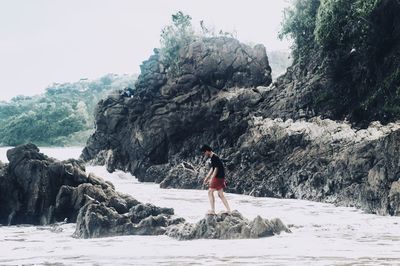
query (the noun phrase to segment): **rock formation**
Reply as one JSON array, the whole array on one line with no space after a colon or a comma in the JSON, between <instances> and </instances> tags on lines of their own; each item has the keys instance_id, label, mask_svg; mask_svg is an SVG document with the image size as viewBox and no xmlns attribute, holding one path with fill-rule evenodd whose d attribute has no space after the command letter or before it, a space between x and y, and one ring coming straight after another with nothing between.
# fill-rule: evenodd
<instances>
[{"instance_id":1,"label":"rock formation","mask_svg":"<svg viewBox=\"0 0 400 266\"><path fill-rule=\"evenodd\" d=\"M39 152L39 150L34 144L28 144L8 150L7 155L9 162L1 172L0 187L0 203L1 207L0 218L0 223L5 224L18 224L22 223L37 224L47 224L55 221L56 211L55 201L60 187L64 185L69 186L77 186L82 183L87 181L84 167L81 162L74 160L69 160L61 162L51 158Z\"/></svg>"},{"instance_id":2,"label":"rock formation","mask_svg":"<svg viewBox=\"0 0 400 266\"><path fill-rule=\"evenodd\" d=\"M25 144L7 151L7 156L10 164L0 166L0 224L19 224L23 223L44 225L59 221L76 222L80 225L88 221L84 231L78 225L76 236L84 237L103 236L100 232L102 226L94 226L95 221L100 225L99 219L105 218L110 224L115 220L120 226L120 221L114 217L124 216L129 218L132 223L138 223L147 224L145 220L151 216L155 216L170 223L168 216L173 215L173 209L165 208L142 204L130 196L117 192L112 184L93 174L87 175L82 162L75 160L59 161L40 153L38 148L32 144ZM92 217L97 210L109 214L110 217ZM160 232L151 228L146 232ZM108 230L117 230L115 227Z\"/></svg>"},{"instance_id":3,"label":"rock formation","mask_svg":"<svg viewBox=\"0 0 400 266\"><path fill-rule=\"evenodd\" d=\"M114 208L103 202L101 203L94 201L83 206L80 210L77 221L77 224L74 236L80 238L89 238L124 235L161 235L165 234L167 227L174 224L183 222L185 220L181 218L173 218L174 211L170 208L160 208L150 204L138 204L130 208L128 212L119 212Z\"/></svg>"},{"instance_id":4,"label":"rock formation","mask_svg":"<svg viewBox=\"0 0 400 266\"><path fill-rule=\"evenodd\" d=\"M34 144L27 144L8 150L7 155L10 163L6 165L0 162L0 224L10 225L24 223L46 225L61 221L77 223L74 236L80 238L91 238L124 235L162 235L166 234L181 239L195 239L186 236L182 236L183 232L180 228L190 228L189 224L178 226L186 221L182 218L174 216L174 210L170 208L163 208L148 204L141 203L130 196L117 192L112 183L92 174L86 175L85 170L80 161L73 160L61 161L50 158L40 152ZM250 223L238 213L234 213L231 217L224 217L215 222L207 219L207 222L200 221L202 230L211 230L210 232L194 233L197 238L235 238L262 237L271 235L287 229L280 221L275 219L269 222L260 218ZM59 230L56 224L48 230ZM193 232L199 231L200 227L192 227ZM221 233L210 233L216 230L215 225ZM235 225L236 231L231 229L230 225Z\"/></svg>"},{"instance_id":5,"label":"rock formation","mask_svg":"<svg viewBox=\"0 0 400 266\"><path fill-rule=\"evenodd\" d=\"M354 206L371 213L400 215L397 210L399 206L396 200L399 194L396 184L400 183L399 156L400 144L400 124L390 124L383 126L376 122L366 129L360 130L353 129L349 124L336 122L328 119L313 118L308 121L296 121L254 117L248 130L239 141L242 145L237 149L241 152L233 156L227 151L226 156L230 159L230 163L233 174L230 183L233 192L249 194L256 196L266 196L292 198L298 198L328 202L346 206Z\"/></svg>"},{"instance_id":6,"label":"rock formation","mask_svg":"<svg viewBox=\"0 0 400 266\"><path fill-rule=\"evenodd\" d=\"M181 240L202 239L200 238L211 239L234 239L253 238L257 238L276 235L281 233L283 231L288 233L292 232L282 223L281 219L274 219L270 221L257 216L253 221L246 220L238 211L233 211L230 215L226 214L208 215L204 218L195 224L187 223L182 223L168 227L166 234L171 237Z\"/></svg>"},{"instance_id":7,"label":"rock formation","mask_svg":"<svg viewBox=\"0 0 400 266\"><path fill-rule=\"evenodd\" d=\"M227 192L282 198L295 198L329 202L340 205L357 207L371 213L396 215L400 215L399 209L400 159L400 124L389 124L384 126L379 123L374 123L368 129L356 130L346 123L337 122L327 119L314 118L307 121L301 120L297 121L254 117L249 120L248 130L238 139L236 146L222 148L219 153L225 160L229 175L227 181L228 185ZM184 163L151 166L147 172L146 179L160 182L160 187L189 188L202 188L201 180L207 170L206 166L202 164L195 166L196 158L186 158ZM181 153L176 157L184 157Z\"/></svg>"},{"instance_id":8,"label":"rock formation","mask_svg":"<svg viewBox=\"0 0 400 266\"><path fill-rule=\"evenodd\" d=\"M261 92L251 88L261 85L268 85L272 82L265 47L259 45L252 48L233 39L220 37L196 41L182 51L180 61L181 76L171 78L160 60L157 52L141 65L142 72L137 81L135 93L132 98L110 97L99 103L96 119L96 132L91 136L83 153L83 159L106 163L109 170L120 169L132 172L142 181L155 181L146 179L146 172L150 166L169 163L175 153L186 149L186 153L193 156L197 151L197 146L205 139L219 139L231 146L247 127L247 123L243 118L248 114L250 109L262 99ZM249 87L245 89L239 89L241 98L237 98L236 87Z\"/></svg>"},{"instance_id":9,"label":"rock formation","mask_svg":"<svg viewBox=\"0 0 400 266\"><path fill-rule=\"evenodd\" d=\"M210 144L226 163L228 175L228 191L258 196L297 198L329 202L347 206L355 206L372 213L399 215L399 171L400 159L399 124L390 124L383 126L379 123L373 123L369 128L360 130L351 127L348 123L315 117L314 110L300 104L306 99L313 100L313 94L297 94L303 84L294 81L300 73L289 71L280 82L284 82L289 76L293 75L285 90L275 84L268 86L270 82L268 61L264 50L259 45L253 49L226 38L216 38L193 44L180 52L180 63L183 74L177 77L169 76L156 53L144 62L133 97L111 97L99 103L96 115L97 127L82 155L84 160L107 165L109 172L118 169L131 172L141 181L159 182L161 187L190 188L200 188L202 178L208 170L198 150L202 144ZM239 58L244 55L247 59L232 59L231 62L243 62L242 67L223 63L227 61L224 51ZM212 42L227 42L223 49ZM205 58L220 58L211 63Z\"/></svg>"}]
</instances>

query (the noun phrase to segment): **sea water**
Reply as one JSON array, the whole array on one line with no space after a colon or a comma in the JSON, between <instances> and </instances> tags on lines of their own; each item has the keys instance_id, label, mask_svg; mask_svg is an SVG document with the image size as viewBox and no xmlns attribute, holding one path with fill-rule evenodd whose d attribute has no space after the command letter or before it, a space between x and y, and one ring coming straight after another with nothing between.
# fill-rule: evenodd
<instances>
[{"instance_id":1,"label":"sea water","mask_svg":"<svg viewBox=\"0 0 400 266\"><path fill-rule=\"evenodd\" d=\"M268 219L279 217L293 232L259 239L221 240L200 240L180 241L164 236L124 236L93 239L77 239L72 237L76 224L65 224L58 226L32 226L28 225L10 226L0 226L0 265L78 265L261 265L400 265L400 217L381 216L364 213L354 208L336 207L330 204L290 199L258 198L243 195L226 194L233 210L237 209L250 220L259 215ZM175 209L175 214L184 218L190 222L195 222L203 218L208 208L207 192L203 190L161 189L155 183L140 183L130 174L119 171L110 174L101 166L87 166L87 172L92 172L114 183L117 190L131 195L142 202L154 204L161 207L171 207ZM58 159L77 158L82 148L41 148L41 152ZM7 148L0 148L0 160L7 163L6 152ZM217 211L223 210L222 204L217 200Z\"/></svg>"}]
</instances>

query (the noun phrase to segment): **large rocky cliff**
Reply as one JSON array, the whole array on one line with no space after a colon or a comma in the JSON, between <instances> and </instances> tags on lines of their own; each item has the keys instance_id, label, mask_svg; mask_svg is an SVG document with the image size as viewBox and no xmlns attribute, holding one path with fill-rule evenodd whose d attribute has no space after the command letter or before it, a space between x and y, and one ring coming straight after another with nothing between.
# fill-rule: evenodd
<instances>
[{"instance_id":1,"label":"large rocky cliff","mask_svg":"<svg viewBox=\"0 0 400 266\"><path fill-rule=\"evenodd\" d=\"M220 37L200 40L193 43L181 51L180 60L181 75L177 77L169 77L165 68L161 62L157 51L141 66L142 72L138 79L133 97L111 97L99 103L96 119L96 131L89 140L83 154L84 160L96 160L107 164L109 170L122 169L131 172L143 180L150 166L164 164L174 161L178 163L185 157L195 158L198 154L199 144L213 142L228 147L234 145L247 128L247 117L250 111L262 98L262 91L254 88L258 86L268 86L271 82L271 71L266 53L265 47L259 45L252 48L233 39ZM176 156L182 153L184 157Z\"/></svg>"},{"instance_id":2,"label":"large rocky cliff","mask_svg":"<svg viewBox=\"0 0 400 266\"><path fill-rule=\"evenodd\" d=\"M348 123L315 117L315 112L304 99L313 100L313 93L296 94L300 87L310 82L311 76L307 76L307 80L297 78L304 74L297 68L292 68L278 83L271 85L270 69L265 49L261 46L249 47L229 38L212 38L198 41L180 51L180 67L183 71L179 77L171 77L159 59L157 51L142 66L142 71L137 83L137 89L132 97L112 97L100 102L96 115L97 127L82 154L84 160L107 165L109 171L120 169L131 172L141 181L159 182L162 187L191 188L202 188L201 181L208 168L198 150L201 144L209 143L225 161L228 172L228 191L259 196L298 198L330 202L348 206L356 206L373 213L400 215L400 156L400 131L398 124L381 125L376 122L366 129L360 130L351 127Z\"/></svg>"}]
</instances>

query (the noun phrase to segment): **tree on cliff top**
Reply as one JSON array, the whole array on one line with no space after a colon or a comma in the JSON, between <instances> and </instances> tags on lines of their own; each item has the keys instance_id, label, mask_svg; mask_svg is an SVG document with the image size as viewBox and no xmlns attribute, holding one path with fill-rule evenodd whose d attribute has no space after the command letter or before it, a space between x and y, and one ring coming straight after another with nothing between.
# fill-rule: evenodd
<instances>
[{"instance_id":1,"label":"tree on cliff top","mask_svg":"<svg viewBox=\"0 0 400 266\"><path fill-rule=\"evenodd\" d=\"M188 15L186 15L180 11L172 15L172 24L167 26L162 29L160 42L161 46L160 52L161 60L167 67L169 73L173 75L179 75L179 69L178 65L179 61L179 52L181 48L186 46L195 40L195 33L191 23L192 18Z\"/></svg>"},{"instance_id":2,"label":"tree on cliff top","mask_svg":"<svg viewBox=\"0 0 400 266\"><path fill-rule=\"evenodd\" d=\"M201 38L222 36L236 38L236 34L234 31L233 33L221 30L217 31L214 27L206 26L204 21L200 21L201 32L196 32L192 24L192 19L190 15L185 15L181 10L175 14L172 15L172 23L163 28L160 35L160 42L161 46L160 51L160 59L167 69L168 75L175 77L180 75L179 62L179 53L182 48Z\"/></svg>"},{"instance_id":3,"label":"tree on cliff top","mask_svg":"<svg viewBox=\"0 0 400 266\"><path fill-rule=\"evenodd\" d=\"M331 50L343 46L351 46L354 48L359 48L366 45L367 38L371 31L371 27L372 23L368 21L370 15L376 6L379 0L334 0L321 0L321 2L316 19L316 26L314 34L318 43L326 50Z\"/></svg>"},{"instance_id":4,"label":"tree on cliff top","mask_svg":"<svg viewBox=\"0 0 400 266\"><path fill-rule=\"evenodd\" d=\"M400 118L400 88L398 80L400 76L400 57L398 52L400 48L400 16L400 2L392 0L295 0L293 6L285 10L285 16L282 26L280 37L290 36L294 40L293 53L294 62L302 71L303 66L316 65L320 66L319 75L328 75L323 89L319 93L324 96L322 101L317 101L312 108L326 111L333 114L333 118L342 119L346 118L362 126L367 126L369 122L376 120L386 123ZM331 105L328 102L335 98Z\"/></svg>"},{"instance_id":5,"label":"tree on cliff top","mask_svg":"<svg viewBox=\"0 0 400 266\"><path fill-rule=\"evenodd\" d=\"M314 33L316 25L316 17L320 4L320 0L296 0L293 5L294 6L289 7L284 10L284 18L282 24L282 28L278 36L282 39L287 36L293 39L294 43L292 49L293 59L294 63L301 61L303 58L307 58L309 53L314 47L316 43Z\"/></svg>"},{"instance_id":6,"label":"tree on cliff top","mask_svg":"<svg viewBox=\"0 0 400 266\"><path fill-rule=\"evenodd\" d=\"M279 37L282 38L289 35L294 41L293 53L295 62L308 57L308 53L312 51L315 47L321 47L326 50L331 50L346 46L352 43L353 45L360 46L365 43L367 36L370 31L371 24L368 20L370 15L377 5L380 0L295 0L293 6L289 7L284 10L284 19L282 23L282 28Z\"/></svg>"}]
</instances>

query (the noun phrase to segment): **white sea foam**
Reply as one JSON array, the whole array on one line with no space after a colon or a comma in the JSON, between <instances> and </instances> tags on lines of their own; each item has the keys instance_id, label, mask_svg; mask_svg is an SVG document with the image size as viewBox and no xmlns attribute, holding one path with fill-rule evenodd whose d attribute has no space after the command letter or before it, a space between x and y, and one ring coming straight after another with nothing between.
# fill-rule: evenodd
<instances>
[{"instance_id":1,"label":"white sea foam","mask_svg":"<svg viewBox=\"0 0 400 266\"><path fill-rule=\"evenodd\" d=\"M368 265L400 265L400 217L381 216L366 214L353 208L336 207L330 204L288 199L257 198L241 195L227 194L228 199L233 207L249 218L253 218L257 215L267 218L279 217L286 224L291 226L292 233L267 238L243 240L205 240L179 241L163 236L127 236L85 240L72 238L75 224L60 225L63 231L58 233L50 227L22 226L0 227L0 264L38 264L55 263L89 265L97 264L104 265L281 265L341 265L345 264ZM118 171L111 174L102 167L87 166L87 171L95 173L114 183L117 190L131 195L142 202L149 202L159 206L174 207L176 215L181 216L191 222L200 220L208 208L207 191L194 190L160 189L157 184L139 182L131 175ZM75 149L54 149L53 156L59 155L74 157L78 156ZM222 205L217 200L217 210L223 210ZM0 149L1 154L6 149Z\"/></svg>"}]
</instances>

